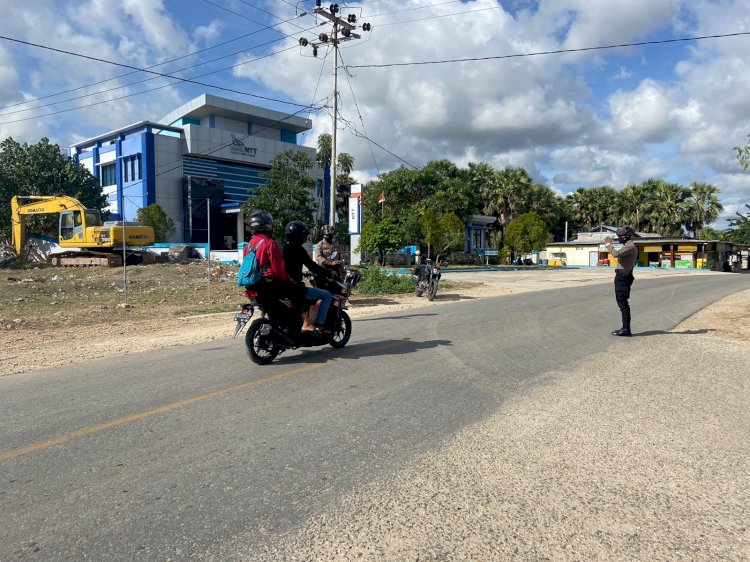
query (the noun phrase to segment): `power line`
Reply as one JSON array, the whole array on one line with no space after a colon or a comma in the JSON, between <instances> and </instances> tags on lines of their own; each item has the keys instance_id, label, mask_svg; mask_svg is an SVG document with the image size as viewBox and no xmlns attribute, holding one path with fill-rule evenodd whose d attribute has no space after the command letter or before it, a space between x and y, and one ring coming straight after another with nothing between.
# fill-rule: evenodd
<instances>
[{"instance_id":1,"label":"power line","mask_svg":"<svg viewBox=\"0 0 750 562\"><path fill-rule=\"evenodd\" d=\"M148 70L162 66L229 44L291 21L300 17L296 16L280 22L222 42L157 64L146 67ZM0 106L0 109L5 109L69 93L101 84L138 73L140 71L133 71L74 88L8 105ZM232 54L214 59L195 65L177 70L172 72L178 72L186 70L223 59L245 51L250 49L244 49ZM71 100L64 100L30 108L31 109L40 108ZM268 44L264 43L250 48L252 49ZM87 96L99 94L104 92L96 92ZM138 84L143 81L129 84L128 85ZM313 25L308 31L317 27ZM10 112L1 115L6 115L14 112ZM290 34L283 37L290 37Z\"/></svg>"},{"instance_id":2,"label":"power line","mask_svg":"<svg viewBox=\"0 0 750 562\"><path fill-rule=\"evenodd\" d=\"M344 64L343 58L340 53L342 65L344 65L345 75L347 79L355 106L365 135L367 135L367 131L364 123L363 118L356 99L350 77L350 73L346 69L345 62ZM380 171L370 142L368 138L368 146L372 156L375 167L379 175Z\"/></svg>"},{"instance_id":3,"label":"power line","mask_svg":"<svg viewBox=\"0 0 750 562\"><path fill-rule=\"evenodd\" d=\"M232 14L243 18L259 25L265 25L261 23L248 17L243 14L234 11L230 9L216 3L210 0L202 0L206 3L214 6L219 8Z\"/></svg>"},{"instance_id":4,"label":"power line","mask_svg":"<svg viewBox=\"0 0 750 562\"><path fill-rule=\"evenodd\" d=\"M155 91L174 85L177 82L173 82L138 92L126 94L126 95L81 106L66 109L26 118L9 121L6 121L0 124L8 124L26 121L78 110L100 105ZM239 66L246 64L284 52L297 48L297 46L290 46L290 47L240 63L233 66ZM257 97L253 94L237 90L238 94ZM311 108L309 106L304 106L295 103L294 105L301 106L303 110ZM227 69L221 69L212 73L220 72ZM316 110L321 108L312 108Z\"/></svg>"},{"instance_id":5,"label":"power line","mask_svg":"<svg viewBox=\"0 0 750 562\"><path fill-rule=\"evenodd\" d=\"M560 54L631 47L695 41L710 39L734 37L750 35L750 32L738 32L736 33L722 34L658 40L600 46L569 49L562 49L556 50L485 57L477 57L458 59L451 59L432 61L381 64L359 65L352 65L347 68L382 68L404 66L429 65L453 63L518 58L546 55Z\"/></svg>"},{"instance_id":6,"label":"power line","mask_svg":"<svg viewBox=\"0 0 750 562\"><path fill-rule=\"evenodd\" d=\"M186 82L240 94L294 106L307 108L307 106L295 103L259 95L247 93L232 89L205 83L190 79L183 78L130 65L99 58L39 44L29 42L22 40L0 35L0 39L18 43L68 55L122 67L131 69L167 78L172 78L182 82Z\"/></svg>"},{"instance_id":7,"label":"power line","mask_svg":"<svg viewBox=\"0 0 750 562\"><path fill-rule=\"evenodd\" d=\"M119 90L127 87L152 81L161 77L157 76L128 83L123 85L92 93L40 105L30 108L1 113L0 116L12 115L52 106L67 102L94 96L102 95L109 92ZM173 74L209 64L247 52L276 42L297 35L297 32L289 35L284 35L276 39L263 43L206 61L172 71L169 76L178 80L182 79ZM200 78L211 75L243 65L259 59L252 59L251 61L247 61L195 76L192 79ZM319 26L317 24L303 31L309 31ZM136 74L137 70L123 75L122 76ZM46 113L32 118L49 115L56 113ZM143 92L154 91L152 89ZM283 52L278 50L276 53ZM80 107L89 107L89 105Z\"/></svg>"},{"instance_id":8,"label":"power line","mask_svg":"<svg viewBox=\"0 0 750 562\"><path fill-rule=\"evenodd\" d=\"M354 135L360 138L367 140L373 144L402 162L407 165L414 169L418 168L412 164L391 151L378 143L369 137L369 136L358 131L354 125L349 121L342 117L341 119L346 123L348 127Z\"/></svg>"},{"instance_id":9,"label":"power line","mask_svg":"<svg viewBox=\"0 0 750 562\"><path fill-rule=\"evenodd\" d=\"M403 24L408 23L412 23L442 18L468 14L487 11L492 10L502 9L502 6L497 6L493 7L483 8L479 9L440 15L426 17L417 19L400 21L382 24L378 24L378 27L384 27Z\"/></svg>"},{"instance_id":10,"label":"power line","mask_svg":"<svg viewBox=\"0 0 750 562\"><path fill-rule=\"evenodd\" d=\"M390 12L378 13L367 16L365 16L369 19L409 11L415 11L417 10L441 6L455 3L462 2L462 0L451 0L444 2L440 3L414 7L410 8L406 8Z\"/></svg>"}]
</instances>

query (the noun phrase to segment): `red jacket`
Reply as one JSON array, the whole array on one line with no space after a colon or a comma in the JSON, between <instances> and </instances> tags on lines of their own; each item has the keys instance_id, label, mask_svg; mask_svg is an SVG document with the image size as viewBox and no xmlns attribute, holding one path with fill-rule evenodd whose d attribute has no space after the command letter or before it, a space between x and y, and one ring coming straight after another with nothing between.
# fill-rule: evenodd
<instances>
[{"instance_id":1,"label":"red jacket","mask_svg":"<svg viewBox=\"0 0 750 562\"><path fill-rule=\"evenodd\" d=\"M256 252L258 263L261 268L270 263L269 267L263 272L263 277L291 281L291 279L285 270L283 258L281 250L276 242L268 234L262 233L253 237L245 247L244 252L244 256L248 256L250 246L257 247L261 240L269 240L260 245Z\"/></svg>"}]
</instances>

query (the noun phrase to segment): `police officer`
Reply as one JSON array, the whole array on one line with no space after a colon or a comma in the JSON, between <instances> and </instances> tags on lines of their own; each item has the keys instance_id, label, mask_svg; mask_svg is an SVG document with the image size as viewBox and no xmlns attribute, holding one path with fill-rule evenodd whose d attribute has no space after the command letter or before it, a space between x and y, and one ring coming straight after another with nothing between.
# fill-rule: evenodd
<instances>
[{"instance_id":1,"label":"police officer","mask_svg":"<svg viewBox=\"0 0 750 562\"><path fill-rule=\"evenodd\" d=\"M604 241L610 254L618 260L616 268L614 283L616 301L621 312L622 320L622 328L611 333L615 336L631 337L630 327L631 317L629 302L631 287L634 281L633 270L638 258L638 250L633 241L637 235L631 226L621 226L616 231L617 241L624 245L618 250L614 248L611 237L607 236Z\"/></svg>"},{"instance_id":2,"label":"police officer","mask_svg":"<svg viewBox=\"0 0 750 562\"><path fill-rule=\"evenodd\" d=\"M323 266L331 268L337 280L342 281L344 278L344 263L340 248L335 242L335 228L329 224L322 227L323 239L316 244L314 257L316 262Z\"/></svg>"}]
</instances>

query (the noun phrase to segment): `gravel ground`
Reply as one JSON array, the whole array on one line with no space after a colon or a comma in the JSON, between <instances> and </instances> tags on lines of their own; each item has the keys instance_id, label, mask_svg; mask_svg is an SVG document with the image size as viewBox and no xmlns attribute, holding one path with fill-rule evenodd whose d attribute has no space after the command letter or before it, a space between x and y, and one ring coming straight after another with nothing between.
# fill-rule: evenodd
<instances>
[{"instance_id":1,"label":"gravel ground","mask_svg":"<svg viewBox=\"0 0 750 562\"><path fill-rule=\"evenodd\" d=\"M619 345L631 348L622 366L615 366L610 355L603 355L570 372L553 373L550 383L506 405L493 417L460 433L435 453L423 457L391 479L376 482L345 498L335 513L313 520L299 533L278 538L260 555L246 556L247 560L591 560L750 560L750 464L748 460L750 385L750 347L745 343L688 335L669 334L626 341ZM641 358L647 355L652 358L645 366Z\"/></svg>"}]
</instances>

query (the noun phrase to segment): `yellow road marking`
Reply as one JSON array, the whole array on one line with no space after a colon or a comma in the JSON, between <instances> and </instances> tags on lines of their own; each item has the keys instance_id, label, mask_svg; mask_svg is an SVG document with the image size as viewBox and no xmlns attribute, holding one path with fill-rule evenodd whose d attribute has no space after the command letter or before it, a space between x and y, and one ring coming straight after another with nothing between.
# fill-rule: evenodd
<instances>
[{"instance_id":1,"label":"yellow road marking","mask_svg":"<svg viewBox=\"0 0 750 562\"><path fill-rule=\"evenodd\" d=\"M262 383L268 382L295 375L305 371L311 370L320 366L316 364L306 366L238 384L157 407L137 413L121 417L116 419L86 427L55 437L20 447L0 452L0 461L11 460L27 454L48 448L99 432L170 411L225 394L244 389Z\"/></svg>"},{"instance_id":2,"label":"yellow road marking","mask_svg":"<svg viewBox=\"0 0 750 562\"><path fill-rule=\"evenodd\" d=\"M83 428L41 441L24 446L0 452L0 461L10 460L80 438L170 411L219 396L260 384L288 377L320 367L320 364L313 364L238 384L157 407L147 410ZM423 341L431 337L437 336L436 332L410 338L405 338L405 341ZM385 350L389 348L390 344L371 351ZM332 358L330 362L335 362L339 358Z\"/></svg>"}]
</instances>

